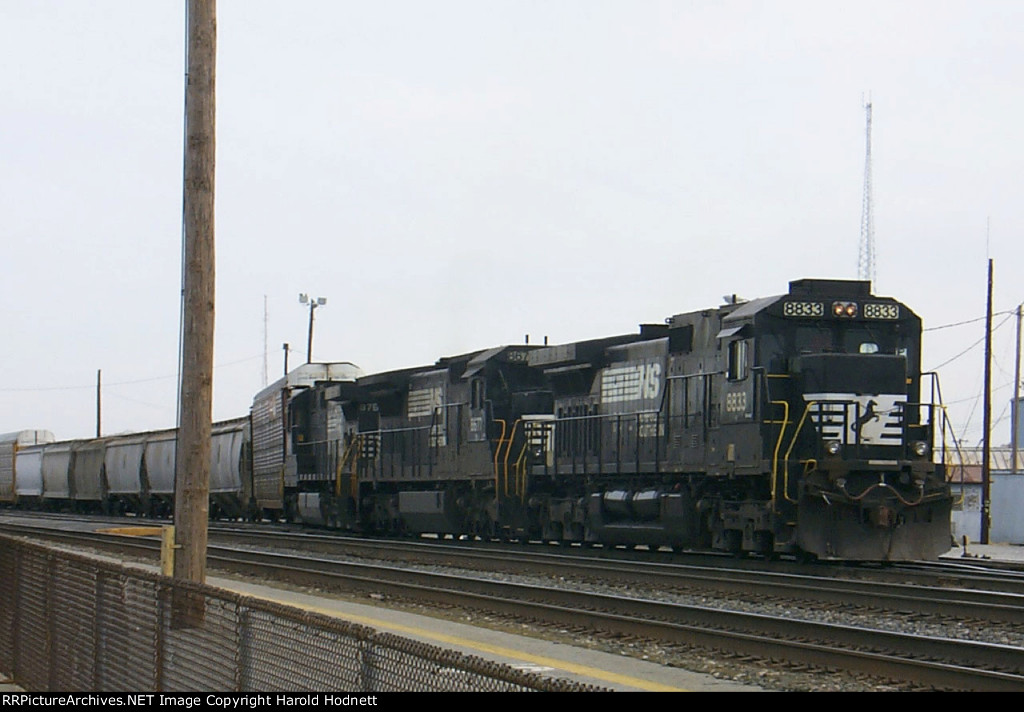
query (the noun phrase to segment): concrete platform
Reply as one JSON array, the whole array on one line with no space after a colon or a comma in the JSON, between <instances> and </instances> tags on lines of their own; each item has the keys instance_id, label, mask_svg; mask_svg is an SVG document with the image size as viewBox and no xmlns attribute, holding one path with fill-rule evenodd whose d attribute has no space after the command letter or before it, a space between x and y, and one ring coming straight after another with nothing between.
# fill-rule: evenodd
<instances>
[{"instance_id":1,"label":"concrete platform","mask_svg":"<svg viewBox=\"0 0 1024 712\"><path fill-rule=\"evenodd\" d=\"M716 692L745 692L764 691L759 688L638 659L489 629L443 619L333 598L303 594L274 587L212 577L208 582L212 585L259 598L263 598L332 616L429 644L505 664L525 671L559 679L565 679L619 691L678 692L689 691Z\"/></svg>"},{"instance_id":2,"label":"concrete platform","mask_svg":"<svg viewBox=\"0 0 1024 712\"><path fill-rule=\"evenodd\" d=\"M1003 543L978 544L967 542L966 547L962 545L953 548L940 558L945 559L961 559L965 561L976 560L982 561L986 560L1024 563L1024 545Z\"/></svg>"}]
</instances>

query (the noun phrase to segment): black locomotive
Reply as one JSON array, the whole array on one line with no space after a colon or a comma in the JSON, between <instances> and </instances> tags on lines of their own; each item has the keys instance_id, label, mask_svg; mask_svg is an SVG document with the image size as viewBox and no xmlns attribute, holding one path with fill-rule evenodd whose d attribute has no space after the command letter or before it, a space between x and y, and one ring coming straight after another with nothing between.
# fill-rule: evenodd
<instances>
[{"instance_id":1,"label":"black locomotive","mask_svg":"<svg viewBox=\"0 0 1024 712\"><path fill-rule=\"evenodd\" d=\"M282 519L345 530L388 535L427 534L591 544L710 549L767 556L785 553L827 559L882 561L933 559L950 548L951 493L945 477L940 404L922 400L922 390L937 393L934 375L920 373L921 321L905 304L872 294L867 281L807 280L792 282L788 293L676 315L636 333L552 346L504 346L441 359L430 366L366 375L349 363L304 364L256 396L249 417L216 424L211 466L211 511L222 516ZM174 430L54 444L45 430L0 435L0 502L26 507L115 509L153 515L166 513L172 501Z\"/></svg>"},{"instance_id":2,"label":"black locomotive","mask_svg":"<svg viewBox=\"0 0 1024 712\"><path fill-rule=\"evenodd\" d=\"M289 419L278 466L284 474L268 508L314 524L388 534L429 533L590 544L667 546L762 554L795 553L826 559L891 561L934 558L949 549L951 500L940 453L933 452L942 408L921 400L921 319L892 298L873 296L866 281L799 280L783 295L746 301L734 298L718 308L675 315L661 324L642 325L638 333L553 346L506 346L443 359L430 366L360 377L350 382L317 381L297 391L284 382L280 395Z\"/></svg>"}]
</instances>

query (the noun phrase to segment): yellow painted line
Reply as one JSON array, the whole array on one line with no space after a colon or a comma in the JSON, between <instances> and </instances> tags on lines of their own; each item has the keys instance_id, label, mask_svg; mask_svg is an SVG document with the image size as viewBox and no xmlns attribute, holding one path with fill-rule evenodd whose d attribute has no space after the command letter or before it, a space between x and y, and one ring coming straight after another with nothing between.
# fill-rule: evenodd
<instances>
[{"instance_id":1,"label":"yellow painted line","mask_svg":"<svg viewBox=\"0 0 1024 712\"><path fill-rule=\"evenodd\" d=\"M129 536L161 536L164 527L150 527L138 526L136 527L120 527L101 529L95 530L100 533Z\"/></svg>"},{"instance_id":2,"label":"yellow painted line","mask_svg":"<svg viewBox=\"0 0 1024 712\"><path fill-rule=\"evenodd\" d=\"M383 628L501 656L507 658L521 660L528 663L560 670L608 682L631 686L642 690L656 692L684 692L688 690L602 670L561 660L529 654L522 651L492 645L410 626L392 623L384 620L355 614L346 613L318 606L288 601L287 605L291 605L307 610L377 628ZM256 598L282 603L280 599L246 593Z\"/></svg>"}]
</instances>

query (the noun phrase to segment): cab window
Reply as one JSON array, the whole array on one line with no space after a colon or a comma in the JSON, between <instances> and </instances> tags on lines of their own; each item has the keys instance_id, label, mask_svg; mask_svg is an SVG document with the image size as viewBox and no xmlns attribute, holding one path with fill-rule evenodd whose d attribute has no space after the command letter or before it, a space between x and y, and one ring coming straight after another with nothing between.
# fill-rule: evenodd
<instances>
[{"instance_id":1,"label":"cab window","mask_svg":"<svg viewBox=\"0 0 1024 712\"><path fill-rule=\"evenodd\" d=\"M748 357L748 342L741 340L730 342L728 349L728 361L727 376L728 380L736 381L745 379L749 370Z\"/></svg>"}]
</instances>

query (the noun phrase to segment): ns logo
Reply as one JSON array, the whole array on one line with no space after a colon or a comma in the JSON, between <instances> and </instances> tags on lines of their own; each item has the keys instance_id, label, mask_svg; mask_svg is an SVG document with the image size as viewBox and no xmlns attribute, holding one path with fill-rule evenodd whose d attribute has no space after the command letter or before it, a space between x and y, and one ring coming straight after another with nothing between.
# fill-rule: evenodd
<instances>
[{"instance_id":1,"label":"ns logo","mask_svg":"<svg viewBox=\"0 0 1024 712\"><path fill-rule=\"evenodd\" d=\"M661 382L661 364L656 362L637 366L640 376L640 385L641 397L652 399L657 398L660 392Z\"/></svg>"},{"instance_id":2,"label":"ns logo","mask_svg":"<svg viewBox=\"0 0 1024 712\"><path fill-rule=\"evenodd\" d=\"M657 362L650 362L611 367L602 372L601 390L603 403L625 402L643 399L657 399L661 393L662 373L662 364Z\"/></svg>"}]
</instances>

